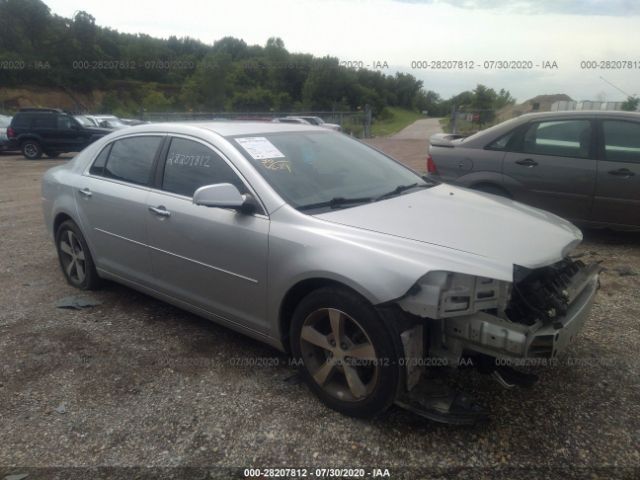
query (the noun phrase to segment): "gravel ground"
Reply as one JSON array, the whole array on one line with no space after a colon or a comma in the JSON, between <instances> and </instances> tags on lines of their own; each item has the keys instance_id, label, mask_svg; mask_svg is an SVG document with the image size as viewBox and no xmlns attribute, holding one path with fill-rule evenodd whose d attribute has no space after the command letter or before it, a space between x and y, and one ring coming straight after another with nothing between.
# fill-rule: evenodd
<instances>
[{"instance_id":1,"label":"gravel ground","mask_svg":"<svg viewBox=\"0 0 640 480\"><path fill-rule=\"evenodd\" d=\"M242 477L242 471L225 472L222 467L376 467L389 469L392 478L475 478L543 477L640 478L640 384L638 352L640 301L640 234L587 231L581 251L586 260L603 261L602 287L584 332L573 346L567 361L541 372L540 381L530 389L505 390L489 378L468 370L454 374L484 404L490 406L492 417L488 424L465 428L438 425L396 408L374 421L352 420L323 407L295 377L287 357L266 346L129 289L111 283L101 291L85 295L103 303L85 311L55 309L57 299L79 293L65 283L42 222L38 185L43 171L65 160L30 162L14 156L0 156L0 465L0 476L25 473L31 478L87 478L87 470L38 470L47 467L148 467L140 470L97 470L90 475L93 479L120 474L127 478L162 475L178 478L204 478L234 474ZM403 147L387 139L386 149L400 152ZM202 467L206 470L174 470L179 466Z\"/></svg>"}]
</instances>

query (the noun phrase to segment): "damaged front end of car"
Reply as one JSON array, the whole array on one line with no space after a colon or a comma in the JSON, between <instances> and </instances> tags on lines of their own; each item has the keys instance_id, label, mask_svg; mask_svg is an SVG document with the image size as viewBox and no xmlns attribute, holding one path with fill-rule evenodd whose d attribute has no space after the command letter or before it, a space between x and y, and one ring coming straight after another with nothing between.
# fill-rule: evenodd
<instances>
[{"instance_id":1,"label":"damaged front end of car","mask_svg":"<svg viewBox=\"0 0 640 480\"><path fill-rule=\"evenodd\" d=\"M509 365L540 364L562 356L583 326L590 311L599 283L600 266L596 264L588 265L566 256L563 260L541 268L531 269L515 265L513 269L513 282L508 282L445 271L433 271L421 278L396 304L409 316L417 320L415 326L401 334L406 357L407 392L399 397L398 404L430 419L457 424L474 423L486 417L487 412L482 409L467 396L423 379L427 367L435 364L457 367L470 361L484 373L490 373L505 387L526 386L535 382L536 376L515 370ZM424 358L431 359L431 364L425 364Z\"/></svg>"}]
</instances>

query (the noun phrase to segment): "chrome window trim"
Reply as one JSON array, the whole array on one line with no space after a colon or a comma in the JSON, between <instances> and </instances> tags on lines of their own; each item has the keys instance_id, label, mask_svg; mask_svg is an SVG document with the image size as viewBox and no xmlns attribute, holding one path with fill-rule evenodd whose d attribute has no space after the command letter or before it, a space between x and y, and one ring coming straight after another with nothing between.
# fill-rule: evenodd
<instances>
[{"instance_id":1,"label":"chrome window trim","mask_svg":"<svg viewBox=\"0 0 640 480\"><path fill-rule=\"evenodd\" d=\"M248 190L259 203L263 213L259 214L268 216L267 210L262 200L248 180L244 176L233 163L220 149L208 142L200 138L185 134L179 134L170 133L166 134L171 138L180 138L197 142L214 151L231 169L238 177ZM176 194L183 198L187 198L192 201L192 197ZM159 191L163 193L173 193L175 192L170 192L160 189ZM152 188L154 191L158 189Z\"/></svg>"},{"instance_id":2,"label":"chrome window trim","mask_svg":"<svg viewBox=\"0 0 640 480\"><path fill-rule=\"evenodd\" d=\"M169 141L173 138L181 138L199 143L212 150L230 167L247 189L259 203L262 212L253 214L254 217L269 218L268 211L264 203L251 184L246 178L221 150L207 141L200 138L185 134L165 132L151 132L147 133L133 133L120 136L109 141L93 155L81 175L122 185L129 186L143 190L168 195L177 198L192 201L192 197L189 197L149 186L145 186L98 175L91 175L90 170L99 155L114 142L125 139L142 136L154 136L169 137ZM166 162L166 159L159 159Z\"/></svg>"}]
</instances>

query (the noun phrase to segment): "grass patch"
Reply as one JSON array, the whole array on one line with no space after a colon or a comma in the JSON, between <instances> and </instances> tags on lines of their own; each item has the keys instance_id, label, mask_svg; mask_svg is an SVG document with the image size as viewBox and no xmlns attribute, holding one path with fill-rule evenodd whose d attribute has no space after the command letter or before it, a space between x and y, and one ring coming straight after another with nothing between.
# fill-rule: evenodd
<instances>
[{"instance_id":1,"label":"grass patch","mask_svg":"<svg viewBox=\"0 0 640 480\"><path fill-rule=\"evenodd\" d=\"M384 136L391 135L398 132L419 119L425 118L425 116L418 112L401 108L393 107L387 107L383 113L376 119L372 123L371 131L374 136Z\"/></svg>"}]
</instances>

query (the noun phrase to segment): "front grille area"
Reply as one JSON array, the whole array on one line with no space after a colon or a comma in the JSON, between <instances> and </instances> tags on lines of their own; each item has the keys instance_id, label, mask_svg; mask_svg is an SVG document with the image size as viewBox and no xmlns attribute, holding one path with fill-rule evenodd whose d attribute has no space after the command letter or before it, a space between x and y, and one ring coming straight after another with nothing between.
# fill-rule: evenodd
<instances>
[{"instance_id":1,"label":"front grille area","mask_svg":"<svg viewBox=\"0 0 640 480\"><path fill-rule=\"evenodd\" d=\"M511 299L505 311L509 320L527 325L532 325L539 321L547 325L566 314L572 300L571 287L574 277L586 267L582 261L574 261L568 257L563 260L550 266L533 270L518 266L514 270L514 281Z\"/></svg>"}]
</instances>

